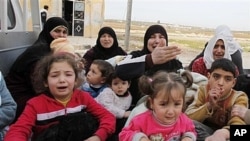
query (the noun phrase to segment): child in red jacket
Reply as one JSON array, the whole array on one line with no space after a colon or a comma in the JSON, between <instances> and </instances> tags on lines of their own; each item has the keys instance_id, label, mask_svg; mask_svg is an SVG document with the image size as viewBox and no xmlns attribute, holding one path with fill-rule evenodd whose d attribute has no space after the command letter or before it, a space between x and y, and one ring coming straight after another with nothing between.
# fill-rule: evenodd
<instances>
[{"instance_id":1,"label":"child in red jacket","mask_svg":"<svg viewBox=\"0 0 250 141\"><path fill-rule=\"evenodd\" d=\"M33 84L37 94L39 95L29 100L26 105L25 109L16 122L10 128L5 137L4 141L26 141L30 138L33 140L45 139L48 134L44 134L44 131L48 133L55 132L54 138L58 139L69 140L105 141L115 130L115 118L113 115L100 105L86 92L76 89L78 74L76 63L74 57L67 53L60 53L44 57L38 64L35 69ZM97 118L98 124L91 134L90 129L86 126L92 123L86 123L89 121L95 121ZM82 115L87 112L93 116L93 120L86 121L86 116L77 116ZM51 132L49 130L52 128Z\"/></svg>"}]
</instances>

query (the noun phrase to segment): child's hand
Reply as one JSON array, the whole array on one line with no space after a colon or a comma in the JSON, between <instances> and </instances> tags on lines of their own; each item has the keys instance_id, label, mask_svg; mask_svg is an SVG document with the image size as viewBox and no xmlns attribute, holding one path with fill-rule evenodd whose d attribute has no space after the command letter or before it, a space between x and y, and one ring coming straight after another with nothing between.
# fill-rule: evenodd
<instances>
[{"instance_id":1,"label":"child's hand","mask_svg":"<svg viewBox=\"0 0 250 141\"><path fill-rule=\"evenodd\" d=\"M149 141L151 140L146 137L143 137L139 140L142 141Z\"/></svg>"},{"instance_id":2,"label":"child's hand","mask_svg":"<svg viewBox=\"0 0 250 141\"><path fill-rule=\"evenodd\" d=\"M209 94L209 99L210 105L217 105L217 103L223 93L224 90L223 89L219 87L215 87L215 88L210 89Z\"/></svg>"},{"instance_id":3,"label":"child's hand","mask_svg":"<svg viewBox=\"0 0 250 141\"><path fill-rule=\"evenodd\" d=\"M132 112L130 111L126 111L124 114L125 119L126 118L129 117L130 113Z\"/></svg>"},{"instance_id":4,"label":"child's hand","mask_svg":"<svg viewBox=\"0 0 250 141\"><path fill-rule=\"evenodd\" d=\"M87 139L83 141L101 141L101 139L97 136L92 136Z\"/></svg>"},{"instance_id":5,"label":"child's hand","mask_svg":"<svg viewBox=\"0 0 250 141\"><path fill-rule=\"evenodd\" d=\"M193 141L192 138L188 137L185 137L180 140L182 141Z\"/></svg>"}]
</instances>

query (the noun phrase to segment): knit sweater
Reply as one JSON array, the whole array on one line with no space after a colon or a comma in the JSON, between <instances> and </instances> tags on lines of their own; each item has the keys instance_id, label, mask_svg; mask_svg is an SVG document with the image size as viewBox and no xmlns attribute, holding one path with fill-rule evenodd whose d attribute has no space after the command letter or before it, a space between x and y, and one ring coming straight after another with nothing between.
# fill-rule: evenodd
<instances>
[{"instance_id":1,"label":"knit sweater","mask_svg":"<svg viewBox=\"0 0 250 141\"><path fill-rule=\"evenodd\" d=\"M229 129L230 124L231 125L244 125L245 121L239 117L235 116L231 117L231 110L233 105L241 105L245 107L248 107L248 98L246 94L244 92L240 91L236 91L232 89L229 94L221 98L222 99L218 101L218 107L209 111L207 107L208 97L208 85L204 86L202 86L199 88L194 100L188 107L185 112L191 119L199 121L204 123L208 126L216 130L217 129L224 128Z\"/></svg>"},{"instance_id":2,"label":"knit sweater","mask_svg":"<svg viewBox=\"0 0 250 141\"><path fill-rule=\"evenodd\" d=\"M43 131L53 124L57 123L58 118L67 114L71 113L75 113L81 111L85 109L99 120L99 127L94 134L101 138L102 141L105 141L108 136L112 134L115 130L115 117L109 112L95 101L88 93L79 90L75 90L70 100L65 107L61 103L54 99L44 94L38 96L33 98L28 101L24 111L19 118L16 123L11 126L9 132L6 134L5 141L27 141L30 137L31 133L33 132L32 140Z\"/></svg>"},{"instance_id":3,"label":"knit sweater","mask_svg":"<svg viewBox=\"0 0 250 141\"><path fill-rule=\"evenodd\" d=\"M95 98L98 103L99 103L116 116L116 118L123 118L126 111L127 110L129 109L132 101L132 97L130 93L128 91L128 95L123 97L121 97L117 96L111 88L107 87L108 88L103 89L103 91Z\"/></svg>"}]
</instances>

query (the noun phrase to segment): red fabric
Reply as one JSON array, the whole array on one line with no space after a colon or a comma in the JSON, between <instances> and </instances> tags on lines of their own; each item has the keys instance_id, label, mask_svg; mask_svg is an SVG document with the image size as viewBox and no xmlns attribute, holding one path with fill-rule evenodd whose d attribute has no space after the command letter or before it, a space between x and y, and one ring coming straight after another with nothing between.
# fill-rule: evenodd
<instances>
[{"instance_id":1,"label":"red fabric","mask_svg":"<svg viewBox=\"0 0 250 141\"><path fill-rule=\"evenodd\" d=\"M192 72L196 72L203 75L207 77L207 76L208 71L205 65L203 57L201 57L196 60L194 62L192 66Z\"/></svg>"},{"instance_id":2,"label":"red fabric","mask_svg":"<svg viewBox=\"0 0 250 141\"><path fill-rule=\"evenodd\" d=\"M10 129L4 139L6 141L26 141L29 139L32 132L34 137L42 131L52 124L56 122L54 119L53 123L50 120L56 117L64 115L70 112L80 112L72 110L79 109L86 109L86 111L90 113L99 119L100 125L98 129L95 134L100 137L102 141L105 141L108 136L115 132L115 117L109 112L100 105L91 97L89 93L79 90L75 90L70 101L68 103L66 107L65 107L60 103L54 99L49 97L44 94L42 94L29 100L27 103L24 111L19 118L15 124L11 125ZM47 124L37 125L38 122L47 122ZM40 119L39 121L38 116Z\"/></svg>"}]
</instances>

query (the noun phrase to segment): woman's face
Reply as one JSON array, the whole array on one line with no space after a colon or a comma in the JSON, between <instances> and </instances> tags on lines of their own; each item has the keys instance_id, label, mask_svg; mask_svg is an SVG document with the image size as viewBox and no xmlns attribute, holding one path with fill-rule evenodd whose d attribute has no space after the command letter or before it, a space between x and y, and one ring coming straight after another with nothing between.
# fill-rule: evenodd
<instances>
[{"instance_id":1,"label":"woman's face","mask_svg":"<svg viewBox=\"0 0 250 141\"><path fill-rule=\"evenodd\" d=\"M67 36L67 29L64 27L60 27L60 26L56 28L50 32L50 34L54 39L61 38L66 38Z\"/></svg>"},{"instance_id":2,"label":"woman's face","mask_svg":"<svg viewBox=\"0 0 250 141\"><path fill-rule=\"evenodd\" d=\"M163 35L159 33L154 33L156 34L152 34L149 39L147 43L148 50L151 52L153 51L155 47L162 47L166 46L166 39Z\"/></svg>"},{"instance_id":3,"label":"woman's face","mask_svg":"<svg viewBox=\"0 0 250 141\"><path fill-rule=\"evenodd\" d=\"M224 57L225 51L225 46L223 40L219 39L219 41L218 39L213 49L213 56L214 60L219 59Z\"/></svg>"},{"instance_id":4,"label":"woman's face","mask_svg":"<svg viewBox=\"0 0 250 141\"><path fill-rule=\"evenodd\" d=\"M105 48L109 48L113 45L114 41L113 37L109 34L105 33L102 35L101 34L100 41L101 45Z\"/></svg>"}]
</instances>

